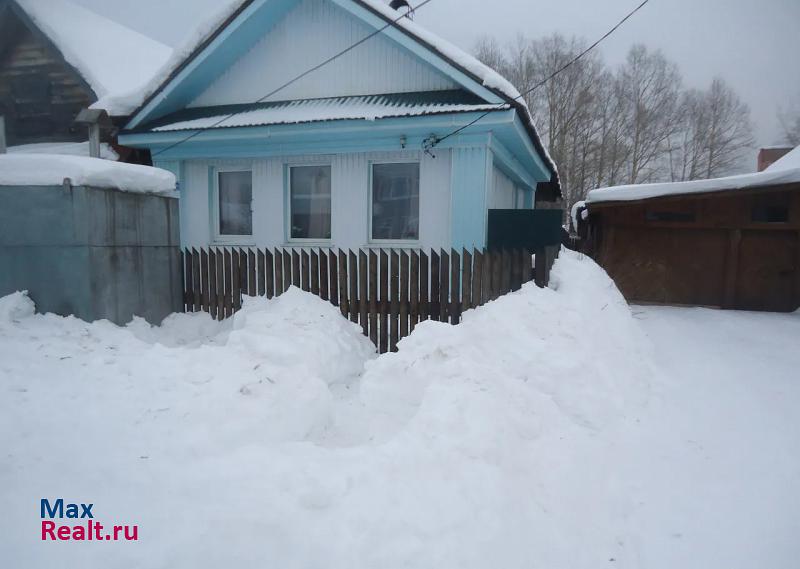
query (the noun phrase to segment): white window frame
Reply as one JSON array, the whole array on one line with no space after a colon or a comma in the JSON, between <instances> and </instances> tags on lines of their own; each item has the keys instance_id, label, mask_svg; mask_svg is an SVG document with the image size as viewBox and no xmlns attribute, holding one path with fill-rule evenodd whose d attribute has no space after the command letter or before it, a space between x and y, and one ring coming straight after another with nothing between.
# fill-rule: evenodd
<instances>
[{"instance_id":1,"label":"white window frame","mask_svg":"<svg viewBox=\"0 0 800 569\"><path fill-rule=\"evenodd\" d=\"M212 167L212 172L211 213L212 234L214 243L224 245L234 245L251 246L255 244L255 218L253 205L255 198L255 187L252 167ZM250 206L252 233L248 235L229 235L220 233L219 186L220 174L225 173L234 173L237 172L246 172L251 174L251 201Z\"/></svg>"},{"instance_id":2,"label":"white window frame","mask_svg":"<svg viewBox=\"0 0 800 569\"><path fill-rule=\"evenodd\" d=\"M284 164L284 238L286 244L290 244L311 246L330 247L333 241L334 229L333 217L334 215L334 198L335 194L334 185L334 170L331 159L320 159L318 160L311 160L288 162ZM299 167L324 167L326 166L330 168L331 176L331 237L327 239L321 238L293 238L291 234L291 169Z\"/></svg>"},{"instance_id":3,"label":"white window frame","mask_svg":"<svg viewBox=\"0 0 800 569\"><path fill-rule=\"evenodd\" d=\"M418 158L410 158L406 159L375 159L369 161L368 190L368 238L367 243L371 245L376 245L381 247L398 248L418 248L422 240L422 161ZM388 164L417 164L419 168L419 219L418 234L417 239L373 239L373 169L375 164L379 165Z\"/></svg>"}]
</instances>

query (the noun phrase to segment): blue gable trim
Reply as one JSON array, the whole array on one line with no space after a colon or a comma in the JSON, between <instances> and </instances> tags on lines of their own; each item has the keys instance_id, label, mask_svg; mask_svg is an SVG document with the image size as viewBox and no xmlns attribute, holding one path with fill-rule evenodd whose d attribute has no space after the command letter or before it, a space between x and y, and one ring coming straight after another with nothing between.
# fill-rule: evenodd
<instances>
[{"instance_id":1,"label":"blue gable trim","mask_svg":"<svg viewBox=\"0 0 800 569\"><path fill-rule=\"evenodd\" d=\"M299 0L252 0L211 42L189 60L183 69L165 83L134 115L125 128L134 129L154 119L183 108L268 33L270 28L298 4ZM499 95L454 66L450 61L437 54L414 38L395 26L390 26L381 33L396 42L412 54L468 90L490 103L499 104L505 100ZM352 0L330 0L374 29L380 29L388 23L383 18L363 5Z\"/></svg>"},{"instance_id":2,"label":"blue gable trim","mask_svg":"<svg viewBox=\"0 0 800 569\"><path fill-rule=\"evenodd\" d=\"M511 180L527 189L535 189L537 181L533 174L506 148L506 146L495 137L492 137L490 146L496 166L507 175Z\"/></svg>"},{"instance_id":3,"label":"blue gable trim","mask_svg":"<svg viewBox=\"0 0 800 569\"><path fill-rule=\"evenodd\" d=\"M277 21L285 15L297 4L299 0L254 0L205 47L188 62L185 67L157 91L155 95L133 116L126 128L134 128L149 120L183 108L261 39Z\"/></svg>"}]
</instances>

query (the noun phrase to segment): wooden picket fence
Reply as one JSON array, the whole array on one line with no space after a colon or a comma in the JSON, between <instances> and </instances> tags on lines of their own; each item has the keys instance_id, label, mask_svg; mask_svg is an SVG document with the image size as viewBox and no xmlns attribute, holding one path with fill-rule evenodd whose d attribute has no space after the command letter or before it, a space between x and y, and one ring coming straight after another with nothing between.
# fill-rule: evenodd
<instances>
[{"instance_id":1,"label":"wooden picket fence","mask_svg":"<svg viewBox=\"0 0 800 569\"><path fill-rule=\"evenodd\" d=\"M533 280L540 286L546 286L558 248L540 249L535 256L524 250L487 251L483 250L464 251L376 250L353 251L291 248L268 250L257 248L212 247L183 250L184 305L187 312L206 311L215 319L228 318L242 307L242 295L274 297L294 286L316 295L340 308L342 315L361 326L364 333L382 353L396 350L397 342L408 335L420 321L428 319L459 324L463 311L480 306Z\"/></svg>"}]
</instances>

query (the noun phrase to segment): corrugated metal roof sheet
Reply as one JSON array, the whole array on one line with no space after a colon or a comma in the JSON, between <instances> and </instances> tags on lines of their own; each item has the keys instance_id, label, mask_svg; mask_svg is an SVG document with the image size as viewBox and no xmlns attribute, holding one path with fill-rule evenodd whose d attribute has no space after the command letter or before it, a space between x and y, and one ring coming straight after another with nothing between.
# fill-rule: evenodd
<instances>
[{"instance_id":1,"label":"corrugated metal roof sheet","mask_svg":"<svg viewBox=\"0 0 800 569\"><path fill-rule=\"evenodd\" d=\"M305 123L341 120L375 120L385 118L509 109L510 105L500 107L490 104L462 91L439 91L433 92L323 98L245 105L189 109L170 115L143 129L149 131L156 132Z\"/></svg>"}]
</instances>

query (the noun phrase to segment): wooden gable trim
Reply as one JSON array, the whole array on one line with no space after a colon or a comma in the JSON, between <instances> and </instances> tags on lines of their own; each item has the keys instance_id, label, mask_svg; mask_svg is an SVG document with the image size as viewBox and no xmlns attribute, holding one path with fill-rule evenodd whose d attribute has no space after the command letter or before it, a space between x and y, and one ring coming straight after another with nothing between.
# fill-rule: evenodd
<instances>
[{"instance_id":1,"label":"wooden gable trim","mask_svg":"<svg viewBox=\"0 0 800 569\"><path fill-rule=\"evenodd\" d=\"M7 17L8 15L17 17L21 23L25 25L36 38L40 41L54 54L64 67L74 74L77 81L90 93L94 96L96 102L98 95L77 68L76 68L66 60L61 50L35 23L15 0L5 0L4 6L0 7L0 18Z\"/></svg>"}]
</instances>

